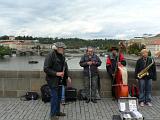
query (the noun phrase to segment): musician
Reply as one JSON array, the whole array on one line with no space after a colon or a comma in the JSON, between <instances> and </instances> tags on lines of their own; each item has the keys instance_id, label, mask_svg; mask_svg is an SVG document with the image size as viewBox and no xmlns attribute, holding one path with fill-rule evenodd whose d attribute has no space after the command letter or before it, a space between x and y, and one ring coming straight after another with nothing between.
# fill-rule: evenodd
<instances>
[{"instance_id":1,"label":"musician","mask_svg":"<svg viewBox=\"0 0 160 120\"><path fill-rule=\"evenodd\" d=\"M144 104L145 104L149 106L152 106L151 102L151 98L152 84L152 80L156 80L156 67L155 63L152 58L148 56L148 50L146 49L142 49L141 52L141 58L137 60L135 71L135 77L138 82L139 86L140 95L139 96L139 102L140 106L142 106L143 108ZM147 67L149 67L147 71L143 71L146 72L150 73L147 75L142 76L142 78L138 77L138 75L141 71L145 69Z\"/></svg>"},{"instance_id":2,"label":"musician","mask_svg":"<svg viewBox=\"0 0 160 120\"><path fill-rule=\"evenodd\" d=\"M116 47L112 47L110 51L111 51L111 54L107 56L106 63L106 69L110 77L111 81L111 88L113 100L116 96L115 95L115 91L113 86L112 85L116 84L115 76L115 72L118 61L119 63L120 61L122 65L126 66L126 62L124 58L124 55L120 52L118 52L118 48ZM119 57L119 61L118 59Z\"/></svg>"},{"instance_id":3,"label":"musician","mask_svg":"<svg viewBox=\"0 0 160 120\"><path fill-rule=\"evenodd\" d=\"M87 54L84 54L81 58L80 63L79 61L80 66L84 68L84 80L85 88L87 96L86 104L87 103L91 102L90 101L90 97L93 98L91 100L93 103L97 103L96 98L97 82L98 84L97 80L98 82L98 68L101 64L101 61L99 57L94 53L94 49L92 47L88 47L86 53ZM90 90L90 79L91 81L91 91ZM91 93L91 97L90 95L90 91ZM91 77L90 75L91 73Z\"/></svg>"},{"instance_id":4,"label":"musician","mask_svg":"<svg viewBox=\"0 0 160 120\"><path fill-rule=\"evenodd\" d=\"M56 116L64 116L67 114L60 112L60 108L61 96L62 98L61 94L62 94L60 85L66 85L66 81L68 77L68 69L66 61L65 63L64 51L66 47L66 45L64 43L60 42L56 42L55 45L56 49L54 48L53 48L54 50L47 55L44 62L44 71L46 74L46 80L51 90L51 110L50 114L51 116L51 120L56 120L60 119ZM62 69L66 68L65 69L65 70Z\"/></svg>"}]
</instances>

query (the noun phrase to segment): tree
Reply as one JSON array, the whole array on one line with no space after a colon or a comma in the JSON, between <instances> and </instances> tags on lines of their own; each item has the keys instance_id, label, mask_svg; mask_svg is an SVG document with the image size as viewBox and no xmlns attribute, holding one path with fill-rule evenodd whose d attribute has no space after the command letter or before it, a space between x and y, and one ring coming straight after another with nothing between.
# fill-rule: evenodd
<instances>
[{"instance_id":1,"label":"tree","mask_svg":"<svg viewBox=\"0 0 160 120\"><path fill-rule=\"evenodd\" d=\"M0 58L2 58L6 55L11 55L11 49L8 47L0 46Z\"/></svg>"},{"instance_id":2,"label":"tree","mask_svg":"<svg viewBox=\"0 0 160 120\"><path fill-rule=\"evenodd\" d=\"M6 35L2 36L1 35L0 40L9 40L9 37Z\"/></svg>"},{"instance_id":3,"label":"tree","mask_svg":"<svg viewBox=\"0 0 160 120\"><path fill-rule=\"evenodd\" d=\"M141 44L135 43L134 43L128 47L128 53L131 54L139 55L139 51L140 53L142 46L141 48Z\"/></svg>"},{"instance_id":4,"label":"tree","mask_svg":"<svg viewBox=\"0 0 160 120\"><path fill-rule=\"evenodd\" d=\"M118 48L118 42L119 44L120 40L112 39L91 39L89 40L77 38L62 38L54 37L56 38L44 37L40 37L24 36L18 36L14 38L17 40L38 40L40 44L52 44L56 42L64 42L67 46L67 48L72 49L78 49L82 47L92 46L96 48L98 47L100 49L104 50L108 49L113 46L117 46ZM5 39L7 39L7 35L6 37L2 37Z\"/></svg>"}]
</instances>

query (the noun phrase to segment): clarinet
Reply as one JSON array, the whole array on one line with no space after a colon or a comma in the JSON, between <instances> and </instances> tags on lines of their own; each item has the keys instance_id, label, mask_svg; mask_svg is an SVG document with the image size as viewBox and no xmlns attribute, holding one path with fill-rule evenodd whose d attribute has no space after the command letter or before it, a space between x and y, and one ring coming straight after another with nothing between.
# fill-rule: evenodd
<instances>
[{"instance_id":1,"label":"clarinet","mask_svg":"<svg viewBox=\"0 0 160 120\"><path fill-rule=\"evenodd\" d=\"M61 85L61 104L63 104L64 106L65 102L65 86L63 84L63 79L65 78L61 77L61 82L60 80L61 84L60 87ZM63 71L64 73L65 71L66 66L65 68L65 62L64 60Z\"/></svg>"}]
</instances>

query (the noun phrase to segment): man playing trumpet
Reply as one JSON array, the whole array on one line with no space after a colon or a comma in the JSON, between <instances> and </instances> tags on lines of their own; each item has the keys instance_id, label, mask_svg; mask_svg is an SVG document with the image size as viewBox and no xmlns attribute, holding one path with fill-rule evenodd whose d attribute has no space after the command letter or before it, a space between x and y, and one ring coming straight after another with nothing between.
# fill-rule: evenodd
<instances>
[{"instance_id":1,"label":"man playing trumpet","mask_svg":"<svg viewBox=\"0 0 160 120\"><path fill-rule=\"evenodd\" d=\"M145 104L149 106L152 106L151 102L151 98L152 84L152 80L156 80L156 66L154 60L150 57L148 55L148 50L146 49L142 49L141 52L141 58L137 60L135 71L135 77L137 81L138 81L140 94L139 95L139 103L142 108Z\"/></svg>"}]
</instances>

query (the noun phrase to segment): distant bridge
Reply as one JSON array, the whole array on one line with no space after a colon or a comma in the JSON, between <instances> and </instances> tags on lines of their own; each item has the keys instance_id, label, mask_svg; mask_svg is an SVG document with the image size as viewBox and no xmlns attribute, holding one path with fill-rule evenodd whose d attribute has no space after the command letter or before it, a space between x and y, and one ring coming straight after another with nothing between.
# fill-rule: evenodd
<instances>
[{"instance_id":1,"label":"distant bridge","mask_svg":"<svg viewBox=\"0 0 160 120\"><path fill-rule=\"evenodd\" d=\"M33 49L24 49L20 50L12 50L12 53L14 53L19 56L33 55L37 55L44 56L50 52L52 50L50 49L39 49L41 50Z\"/></svg>"}]
</instances>

